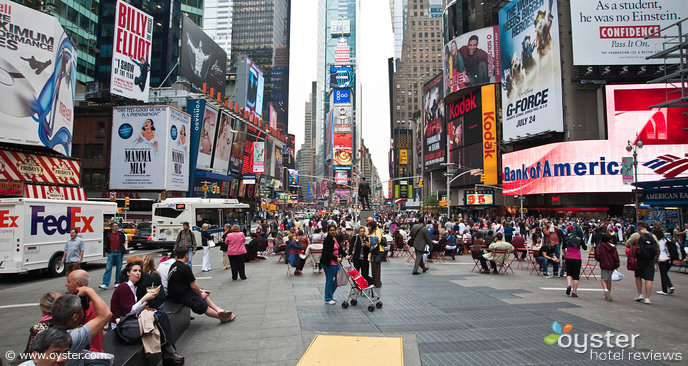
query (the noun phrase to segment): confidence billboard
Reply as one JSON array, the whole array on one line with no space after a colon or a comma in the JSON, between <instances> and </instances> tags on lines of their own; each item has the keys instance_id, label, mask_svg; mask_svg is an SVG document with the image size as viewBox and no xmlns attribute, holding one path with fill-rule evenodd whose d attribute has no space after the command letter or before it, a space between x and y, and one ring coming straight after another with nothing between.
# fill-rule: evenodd
<instances>
[{"instance_id":1,"label":"confidence billboard","mask_svg":"<svg viewBox=\"0 0 688 366\"><path fill-rule=\"evenodd\" d=\"M212 40L200 27L193 23L187 16L183 16L182 25L182 33L179 70L179 75L187 79L195 90L203 90L203 83L207 84L207 91L213 90L213 98L216 98L218 91L222 97L225 91L225 82L227 55L225 51Z\"/></svg>"},{"instance_id":2,"label":"confidence billboard","mask_svg":"<svg viewBox=\"0 0 688 366\"><path fill-rule=\"evenodd\" d=\"M443 59L444 95L469 87L485 84L501 82L501 62L498 26L493 26L462 34L448 42L444 47Z\"/></svg>"},{"instance_id":3,"label":"confidence billboard","mask_svg":"<svg viewBox=\"0 0 688 366\"><path fill-rule=\"evenodd\" d=\"M149 84L151 64L153 21L153 17L122 0L117 0L116 7L111 69L110 93L137 100L147 102L149 97Z\"/></svg>"},{"instance_id":4,"label":"confidence billboard","mask_svg":"<svg viewBox=\"0 0 688 366\"><path fill-rule=\"evenodd\" d=\"M665 101L667 89L664 84L639 84L606 86L607 121L609 138L605 140L574 141L550 144L506 154L502 158L504 195L531 194L587 192L632 192L633 186L623 184L621 164L622 159L631 155L626 149L627 144L643 141L643 147L637 149L638 159L638 181L651 181L688 176L688 143L688 133L685 129L687 108L660 108L648 109L647 106Z\"/></svg>"},{"instance_id":5,"label":"confidence billboard","mask_svg":"<svg viewBox=\"0 0 688 366\"><path fill-rule=\"evenodd\" d=\"M187 191L188 187L189 166L188 161L188 135L190 120L190 115L168 106L144 106L140 107L119 107L113 108L112 146L110 168L110 189Z\"/></svg>"},{"instance_id":6,"label":"confidence billboard","mask_svg":"<svg viewBox=\"0 0 688 366\"><path fill-rule=\"evenodd\" d=\"M444 117L444 101L442 93L442 74L439 74L423 86L423 121L424 131L423 136L424 166L425 170L432 170L441 167L441 164L446 162L446 154L447 150Z\"/></svg>"},{"instance_id":7,"label":"confidence billboard","mask_svg":"<svg viewBox=\"0 0 688 366\"><path fill-rule=\"evenodd\" d=\"M646 39L644 38L688 16L688 1L682 0L662 0L642 2L630 2L623 0L615 0L600 2L585 0L570 0L573 46L573 57L574 65L635 65L664 64L666 59L646 59L646 57L659 52L663 50L666 39L658 37ZM665 62L678 63L678 58L668 58ZM669 31L662 32L661 36L672 36Z\"/></svg>"},{"instance_id":8,"label":"confidence billboard","mask_svg":"<svg viewBox=\"0 0 688 366\"><path fill-rule=\"evenodd\" d=\"M532 0L513 0L499 11L500 35L502 64L502 88L503 132L502 136L504 141L525 139L530 136L550 131L563 132L561 71L558 14L556 1Z\"/></svg>"},{"instance_id":9,"label":"confidence billboard","mask_svg":"<svg viewBox=\"0 0 688 366\"><path fill-rule=\"evenodd\" d=\"M40 146L44 146L68 156L71 155L74 108L74 97L77 68L77 55L74 47L56 18L11 1L0 0L0 17L1 23L0 38L0 93L2 100L0 107L0 120L2 124L0 142Z\"/></svg>"}]
</instances>

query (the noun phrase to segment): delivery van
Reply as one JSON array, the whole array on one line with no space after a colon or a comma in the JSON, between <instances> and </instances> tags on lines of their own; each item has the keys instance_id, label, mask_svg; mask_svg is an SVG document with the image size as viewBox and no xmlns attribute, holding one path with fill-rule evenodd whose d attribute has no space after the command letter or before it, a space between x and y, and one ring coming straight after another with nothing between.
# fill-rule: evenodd
<instances>
[{"instance_id":1,"label":"delivery van","mask_svg":"<svg viewBox=\"0 0 688 366\"><path fill-rule=\"evenodd\" d=\"M52 276L64 274L64 266L61 261L65 244L69 237L70 228L76 228L80 237L84 240L85 248L83 262L103 260L103 228L104 216L111 216L117 213L116 203L105 202L55 200L19 198L0 199L0 274L24 273L30 271L47 269Z\"/></svg>"}]
</instances>

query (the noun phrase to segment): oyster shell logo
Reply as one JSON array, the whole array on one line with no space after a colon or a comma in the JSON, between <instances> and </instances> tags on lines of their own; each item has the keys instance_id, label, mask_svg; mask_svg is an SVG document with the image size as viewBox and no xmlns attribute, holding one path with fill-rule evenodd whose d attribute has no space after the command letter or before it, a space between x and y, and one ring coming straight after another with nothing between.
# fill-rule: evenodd
<instances>
[{"instance_id":1,"label":"oyster shell logo","mask_svg":"<svg viewBox=\"0 0 688 366\"><path fill-rule=\"evenodd\" d=\"M48 199L59 200L64 200L64 195L58 190L54 188L49 188L51 189L47 192L46 196Z\"/></svg>"},{"instance_id":2,"label":"oyster shell logo","mask_svg":"<svg viewBox=\"0 0 688 366\"><path fill-rule=\"evenodd\" d=\"M32 175L37 176L43 175L43 168L36 162L32 159L30 159L25 162L23 161L17 161L17 167L20 172L28 176Z\"/></svg>"},{"instance_id":3,"label":"oyster shell logo","mask_svg":"<svg viewBox=\"0 0 688 366\"><path fill-rule=\"evenodd\" d=\"M74 178L74 172L63 162L59 165L55 165L52 169L53 174L57 177L60 178Z\"/></svg>"}]
</instances>

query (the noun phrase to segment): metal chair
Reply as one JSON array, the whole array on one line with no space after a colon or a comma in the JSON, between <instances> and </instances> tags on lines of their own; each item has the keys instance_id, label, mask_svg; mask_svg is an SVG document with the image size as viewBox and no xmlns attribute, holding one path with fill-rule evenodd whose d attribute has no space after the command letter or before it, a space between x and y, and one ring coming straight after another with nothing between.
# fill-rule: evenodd
<instances>
[{"instance_id":1,"label":"metal chair","mask_svg":"<svg viewBox=\"0 0 688 366\"><path fill-rule=\"evenodd\" d=\"M581 266L581 275L584 275L588 280L591 275L594 279L596 279L596 276L594 272L597 267L598 263L594 258L594 255L589 255L586 263Z\"/></svg>"},{"instance_id":2,"label":"metal chair","mask_svg":"<svg viewBox=\"0 0 688 366\"><path fill-rule=\"evenodd\" d=\"M285 277L287 277L291 275L293 276L295 267L292 267L288 260L292 255L296 255L297 257L300 253L300 250L296 249L289 249L287 254L284 257L287 269L287 273Z\"/></svg>"}]
</instances>

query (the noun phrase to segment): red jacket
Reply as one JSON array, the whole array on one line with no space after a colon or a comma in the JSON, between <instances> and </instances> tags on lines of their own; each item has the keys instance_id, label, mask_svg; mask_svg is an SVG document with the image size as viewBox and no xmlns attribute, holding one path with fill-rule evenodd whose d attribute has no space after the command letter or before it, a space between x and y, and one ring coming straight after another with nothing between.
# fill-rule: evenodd
<instances>
[{"instance_id":1,"label":"red jacket","mask_svg":"<svg viewBox=\"0 0 688 366\"><path fill-rule=\"evenodd\" d=\"M620 265L618 253L616 247L610 243L600 242L597 246L595 252L595 258L598 262L601 269L606 270L612 270L617 269Z\"/></svg>"},{"instance_id":2,"label":"red jacket","mask_svg":"<svg viewBox=\"0 0 688 366\"><path fill-rule=\"evenodd\" d=\"M136 304L136 299L134 294L131 290L127 282L122 282L116 287L111 299L111 303L110 308L111 308L112 316L111 321L114 323L118 318L122 317L131 311L133 305Z\"/></svg>"}]
</instances>

